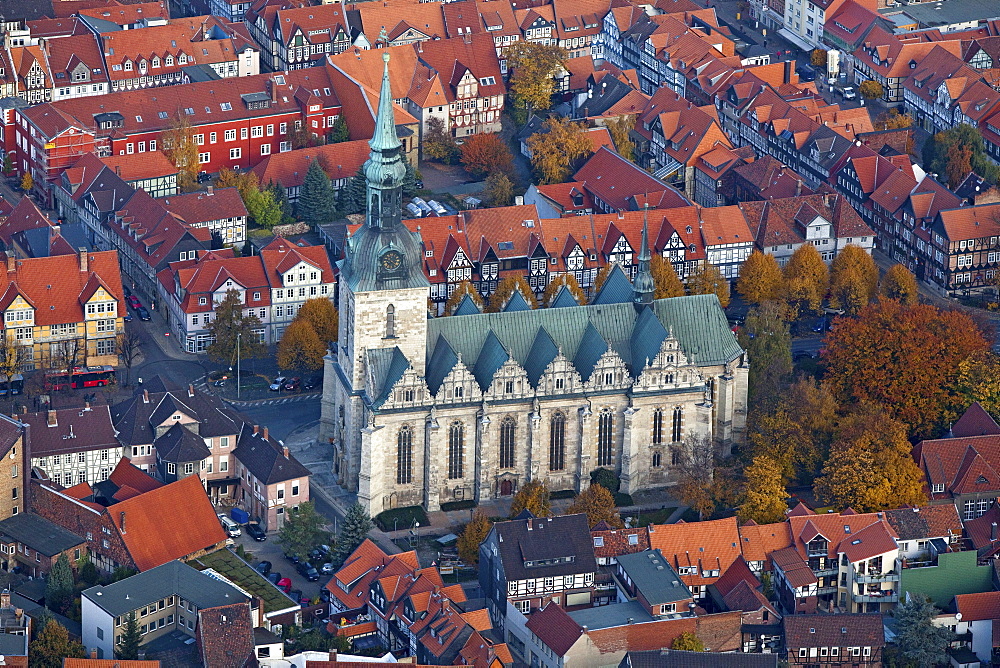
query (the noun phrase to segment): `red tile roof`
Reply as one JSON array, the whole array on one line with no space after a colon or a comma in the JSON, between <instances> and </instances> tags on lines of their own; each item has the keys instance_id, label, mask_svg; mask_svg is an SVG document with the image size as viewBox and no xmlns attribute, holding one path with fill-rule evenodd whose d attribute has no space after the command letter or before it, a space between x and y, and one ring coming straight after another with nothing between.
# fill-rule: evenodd
<instances>
[{"instance_id":1,"label":"red tile roof","mask_svg":"<svg viewBox=\"0 0 1000 668\"><path fill-rule=\"evenodd\" d=\"M954 597L954 606L957 612L962 613L962 622L968 622L990 620L1000 620L1000 592L985 592L983 593L959 594Z\"/></svg>"},{"instance_id":2,"label":"red tile roof","mask_svg":"<svg viewBox=\"0 0 1000 668\"><path fill-rule=\"evenodd\" d=\"M959 438L971 436L990 435L1000 435L1000 426L996 421L982 406L979 402L975 400L958 420L952 425L951 430L953 436Z\"/></svg>"},{"instance_id":3,"label":"red tile roof","mask_svg":"<svg viewBox=\"0 0 1000 668\"><path fill-rule=\"evenodd\" d=\"M100 7L82 8L77 11L82 16L91 17L114 23L121 26L131 25L143 19L153 19L157 18L168 19L169 15L166 0L161 0L157 2L145 2L130 4L116 4Z\"/></svg>"},{"instance_id":4,"label":"red tile roof","mask_svg":"<svg viewBox=\"0 0 1000 668\"><path fill-rule=\"evenodd\" d=\"M559 657L563 657L585 632L583 628L572 619L569 615L558 603L550 602L543 608L531 614L525 627L536 636Z\"/></svg>"},{"instance_id":5,"label":"red tile roof","mask_svg":"<svg viewBox=\"0 0 1000 668\"><path fill-rule=\"evenodd\" d=\"M245 601L236 604L200 609L197 615L197 637L203 665L221 668L249 668L260 665L256 662L254 636L254 624L249 603Z\"/></svg>"},{"instance_id":6,"label":"red tile roof","mask_svg":"<svg viewBox=\"0 0 1000 668\"><path fill-rule=\"evenodd\" d=\"M990 491L1000 489L996 482L1000 468L1000 435L987 435L933 440L926 440L918 444L915 455L929 485L945 485L945 493L932 492L931 498L947 498L953 494L967 492ZM969 478L972 471L984 474L983 483L978 476Z\"/></svg>"},{"instance_id":7,"label":"red tile roof","mask_svg":"<svg viewBox=\"0 0 1000 668\"><path fill-rule=\"evenodd\" d=\"M744 525L739 528L740 542L743 558L749 561L767 562L770 554L776 550L783 549L792 545L792 541L788 522L781 522L763 525Z\"/></svg>"},{"instance_id":8,"label":"red tile roof","mask_svg":"<svg viewBox=\"0 0 1000 668\"><path fill-rule=\"evenodd\" d=\"M227 188L211 189L207 192L200 191L159 198L165 209L185 223L192 226L196 226L221 219L232 218L245 218L248 214L241 197L236 188Z\"/></svg>"},{"instance_id":9,"label":"red tile roof","mask_svg":"<svg viewBox=\"0 0 1000 668\"><path fill-rule=\"evenodd\" d=\"M367 141L358 140L300 149L271 155L255 166L252 170L261 184L279 183L286 188L291 188L301 186L312 160L318 160L326 173L333 181L352 178L368 158L370 151Z\"/></svg>"},{"instance_id":10,"label":"red tile roof","mask_svg":"<svg viewBox=\"0 0 1000 668\"><path fill-rule=\"evenodd\" d=\"M740 538L735 517L694 523L657 525L650 529L650 547L661 551L675 569L693 567L697 570L695 574L681 576L685 584L692 585L708 584L718 579L719 575L704 575L717 570L721 575L740 555Z\"/></svg>"},{"instance_id":11,"label":"red tile roof","mask_svg":"<svg viewBox=\"0 0 1000 668\"><path fill-rule=\"evenodd\" d=\"M628 210L627 197L653 192L673 191L666 183L654 177L607 147L601 147L573 176L573 181L582 182L590 192L609 206L619 211ZM686 200L678 193L676 206L687 204Z\"/></svg>"},{"instance_id":12,"label":"red tile roof","mask_svg":"<svg viewBox=\"0 0 1000 668\"><path fill-rule=\"evenodd\" d=\"M650 546L648 528L644 527L617 529L611 529L607 524L602 522L592 528L591 533L594 540L594 552L596 558L612 558L622 555L635 553L647 550ZM632 536L636 536L633 543Z\"/></svg>"},{"instance_id":13,"label":"red tile roof","mask_svg":"<svg viewBox=\"0 0 1000 668\"><path fill-rule=\"evenodd\" d=\"M101 158L100 160L124 180L133 181L158 178L178 174L178 170L161 151L143 153L115 155Z\"/></svg>"}]
</instances>

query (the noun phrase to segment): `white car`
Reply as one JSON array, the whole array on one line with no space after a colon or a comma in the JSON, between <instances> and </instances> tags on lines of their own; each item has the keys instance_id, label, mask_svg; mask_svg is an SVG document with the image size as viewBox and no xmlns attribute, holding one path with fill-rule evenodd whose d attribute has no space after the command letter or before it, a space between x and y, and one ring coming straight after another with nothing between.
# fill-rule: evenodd
<instances>
[{"instance_id":1,"label":"white car","mask_svg":"<svg viewBox=\"0 0 1000 668\"><path fill-rule=\"evenodd\" d=\"M275 378L273 383L269 386L269 390L274 391L280 391L287 380L286 376L279 376Z\"/></svg>"},{"instance_id":2,"label":"white car","mask_svg":"<svg viewBox=\"0 0 1000 668\"><path fill-rule=\"evenodd\" d=\"M855 88L850 86L843 89L843 96L845 100L852 100L857 98L857 93Z\"/></svg>"}]
</instances>

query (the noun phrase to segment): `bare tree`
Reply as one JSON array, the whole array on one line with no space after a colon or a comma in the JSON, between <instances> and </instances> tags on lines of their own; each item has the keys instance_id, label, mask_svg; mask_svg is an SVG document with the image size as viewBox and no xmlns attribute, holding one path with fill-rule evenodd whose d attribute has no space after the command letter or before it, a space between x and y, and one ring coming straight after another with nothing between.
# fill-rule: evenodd
<instances>
[{"instance_id":1,"label":"bare tree","mask_svg":"<svg viewBox=\"0 0 1000 668\"><path fill-rule=\"evenodd\" d=\"M137 360L141 353L141 338L136 330L123 329L117 334L116 351L121 363L125 370L125 386L129 386L131 370L135 361Z\"/></svg>"},{"instance_id":2,"label":"bare tree","mask_svg":"<svg viewBox=\"0 0 1000 668\"><path fill-rule=\"evenodd\" d=\"M87 353L85 340L77 338L50 343L50 367L56 369L65 370L68 377L68 386L72 388L74 369L86 361Z\"/></svg>"},{"instance_id":3,"label":"bare tree","mask_svg":"<svg viewBox=\"0 0 1000 668\"><path fill-rule=\"evenodd\" d=\"M12 387L13 377L21 372L28 359L28 346L19 344L11 333L0 335L0 372L3 376L7 396L13 400Z\"/></svg>"},{"instance_id":4,"label":"bare tree","mask_svg":"<svg viewBox=\"0 0 1000 668\"><path fill-rule=\"evenodd\" d=\"M693 434L689 434L680 444L676 445L673 453L678 480L676 489L678 497L699 515L699 520L712 513L715 507L714 472L716 457L716 447L711 437Z\"/></svg>"}]
</instances>

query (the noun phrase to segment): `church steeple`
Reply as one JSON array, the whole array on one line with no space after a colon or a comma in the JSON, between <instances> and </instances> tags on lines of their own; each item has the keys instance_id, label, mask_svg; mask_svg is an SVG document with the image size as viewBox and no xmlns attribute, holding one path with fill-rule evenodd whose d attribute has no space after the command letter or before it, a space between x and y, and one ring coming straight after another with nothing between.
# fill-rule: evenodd
<instances>
[{"instance_id":1,"label":"church steeple","mask_svg":"<svg viewBox=\"0 0 1000 668\"><path fill-rule=\"evenodd\" d=\"M636 276L633 283L633 303L637 311L641 311L645 307L652 304L655 290L655 283L650 269L651 255L648 240L648 208L644 208L644 215L640 249L638 257L638 267Z\"/></svg>"},{"instance_id":2,"label":"church steeple","mask_svg":"<svg viewBox=\"0 0 1000 668\"><path fill-rule=\"evenodd\" d=\"M367 223L372 226L391 231L400 224L402 205L402 186L406 173L405 159L400 152L402 145L396 133L394 109L389 73L389 53L385 52L382 56L384 67L375 123L375 132L369 143L371 150L370 155L364 166L364 170L367 182L367 194L368 198Z\"/></svg>"}]
</instances>

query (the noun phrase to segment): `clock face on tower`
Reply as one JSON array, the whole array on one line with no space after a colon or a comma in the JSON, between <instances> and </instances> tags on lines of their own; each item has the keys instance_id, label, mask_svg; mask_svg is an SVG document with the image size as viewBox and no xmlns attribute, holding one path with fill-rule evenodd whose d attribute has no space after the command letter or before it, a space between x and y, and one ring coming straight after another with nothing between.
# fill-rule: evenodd
<instances>
[{"instance_id":1,"label":"clock face on tower","mask_svg":"<svg viewBox=\"0 0 1000 668\"><path fill-rule=\"evenodd\" d=\"M395 272L401 267L403 258L399 252L395 250L391 250L381 254L379 261L381 269L388 272Z\"/></svg>"}]
</instances>

